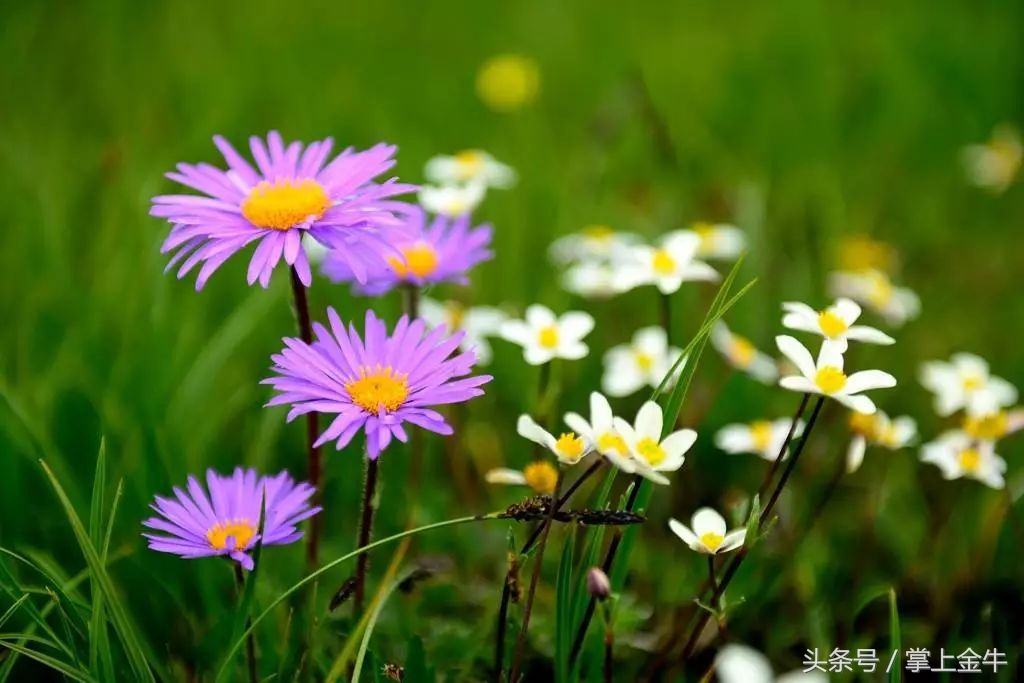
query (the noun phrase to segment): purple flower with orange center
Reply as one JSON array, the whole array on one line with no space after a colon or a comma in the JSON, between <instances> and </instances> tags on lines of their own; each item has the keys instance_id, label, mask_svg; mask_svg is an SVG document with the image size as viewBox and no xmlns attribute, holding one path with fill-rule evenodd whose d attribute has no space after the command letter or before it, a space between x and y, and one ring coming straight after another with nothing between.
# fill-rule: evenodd
<instances>
[{"instance_id":1,"label":"purple flower with orange center","mask_svg":"<svg viewBox=\"0 0 1024 683\"><path fill-rule=\"evenodd\" d=\"M253 560L249 552L257 545L282 545L292 543L304 535L295 525L319 512L321 508L311 506L310 501L316 490L306 482L296 483L285 470L274 476L258 476L255 470L238 467L230 476L223 476L210 469L206 477L208 495L194 475L188 478L187 491L173 487L174 499L156 496L152 508L160 515L143 521L144 526L163 534L143 533L151 549L178 555L187 559L214 556L227 556L249 571L253 568ZM259 534L260 517L265 504L265 515L262 538Z\"/></svg>"},{"instance_id":2,"label":"purple flower with orange center","mask_svg":"<svg viewBox=\"0 0 1024 683\"><path fill-rule=\"evenodd\" d=\"M328 278L337 282L355 281L354 286L359 293L372 296L380 295L401 284L421 285L451 282L463 285L468 284L467 272L479 263L494 257L489 248L493 234L490 224L472 227L468 214L455 218L439 215L429 222L425 211L419 207L412 207L407 214L406 231L407 237L394 243L398 253L386 255L384 262L369 270L362 280L352 268L343 250L331 250L322 269Z\"/></svg>"},{"instance_id":3,"label":"purple flower with orange center","mask_svg":"<svg viewBox=\"0 0 1024 683\"><path fill-rule=\"evenodd\" d=\"M336 416L316 442L316 446L334 440L338 450L344 448L360 430L365 431L368 456L374 460L395 438L405 443L408 439L405 422L447 436L454 430L432 406L463 402L483 394L481 386L493 378L487 375L469 375L477 358L472 350L457 352L463 333L449 336L444 325L429 330L424 320L402 316L389 336L385 323L367 310L365 321L365 336L361 338L354 326L346 327L332 308L328 308L329 330L320 323L314 323L315 340L311 345L295 338L285 338L282 352L272 356L274 376L262 381L279 392L266 405L291 405L287 420L313 411Z\"/></svg>"},{"instance_id":4,"label":"purple flower with orange center","mask_svg":"<svg viewBox=\"0 0 1024 683\"><path fill-rule=\"evenodd\" d=\"M328 161L334 143L330 138L305 145L295 141L286 146L279 133L271 131L265 140L254 135L249 141L255 167L242 157L222 136L213 137L229 168L225 171L208 164L180 164L167 177L203 194L166 195L154 197L151 215L167 219L173 226L160 252L175 252L166 269L180 265L177 275L180 279L201 263L195 286L200 290L207 280L227 259L251 243L257 243L249 263L247 282L268 286L272 272L281 260L294 268L304 286L312 283L309 262L301 243L304 235L340 252L358 279L364 278L368 266L381 263L402 222L395 214L401 203L387 198L414 190L415 186L398 183L394 177L380 184L373 179L394 166L395 145L379 144L363 152L348 148Z\"/></svg>"}]
</instances>

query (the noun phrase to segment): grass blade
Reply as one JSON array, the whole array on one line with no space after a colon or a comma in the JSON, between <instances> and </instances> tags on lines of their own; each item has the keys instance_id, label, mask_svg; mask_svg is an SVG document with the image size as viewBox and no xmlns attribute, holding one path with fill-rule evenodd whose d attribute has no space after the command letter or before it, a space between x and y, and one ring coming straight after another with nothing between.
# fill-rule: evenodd
<instances>
[{"instance_id":1,"label":"grass blade","mask_svg":"<svg viewBox=\"0 0 1024 683\"><path fill-rule=\"evenodd\" d=\"M889 593L890 623L890 652L896 652L900 651L901 645L901 631L896 592L894 588L890 588ZM901 680L901 667L898 663L894 663L888 679L890 683L899 683Z\"/></svg>"},{"instance_id":2,"label":"grass blade","mask_svg":"<svg viewBox=\"0 0 1024 683\"><path fill-rule=\"evenodd\" d=\"M57 671L74 680L86 683L91 683L96 680L90 676L88 672L79 669L59 659L24 646L15 640L0 639L0 646L36 661ZM19 634L13 637L20 639L26 638L25 634Z\"/></svg>"},{"instance_id":3,"label":"grass blade","mask_svg":"<svg viewBox=\"0 0 1024 683\"><path fill-rule=\"evenodd\" d=\"M573 610L573 587L584 581L587 568L582 568L579 576L573 582L574 526L570 526L564 541L555 585L556 597L555 624L556 631L555 652L555 677L557 683L565 683L568 675L568 659L574 627Z\"/></svg>"},{"instance_id":4,"label":"grass blade","mask_svg":"<svg viewBox=\"0 0 1024 683\"><path fill-rule=\"evenodd\" d=\"M88 534L72 504L60 483L44 461L39 462L50 481L64 510L88 566L93 587L102 592L105 603L129 661L130 666L137 679L147 681L155 681L142 645L138 638L136 628L130 619L96 550L92 544Z\"/></svg>"}]
</instances>

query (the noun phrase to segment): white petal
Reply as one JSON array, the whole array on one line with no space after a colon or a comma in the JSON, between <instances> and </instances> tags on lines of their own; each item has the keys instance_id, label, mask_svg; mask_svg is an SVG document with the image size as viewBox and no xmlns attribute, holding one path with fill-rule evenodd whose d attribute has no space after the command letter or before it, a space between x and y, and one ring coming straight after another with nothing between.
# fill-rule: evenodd
<instances>
[{"instance_id":1,"label":"white petal","mask_svg":"<svg viewBox=\"0 0 1024 683\"><path fill-rule=\"evenodd\" d=\"M559 324L560 332L566 336L575 340L579 340L586 336L593 329L595 321L593 317L588 313L577 311L565 313L560 319Z\"/></svg>"},{"instance_id":2,"label":"white petal","mask_svg":"<svg viewBox=\"0 0 1024 683\"><path fill-rule=\"evenodd\" d=\"M863 461L867 444L865 438L857 433L852 439L847 452L846 467L848 473L854 473L861 465Z\"/></svg>"},{"instance_id":3,"label":"white petal","mask_svg":"<svg viewBox=\"0 0 1024 683\"><path fill-rule=\"evenodd\" d=\"M772 683L774 677L772 668L768 659L759 652L747 646L734 644L729 644L722 647L715 659L715 668L718 683Z\"/></svg>"},{"instance_id":4,"label":"white petal","mask_svg":"<svg viewBox=\"0 0 1024 683\"><path fill-rule=\"evenodd\" d=\"M834 367L840 370L844 370L844 361L843 354L846 350L847 344L845 340L834 340L826 339L823 342L819 351L816 367Z\"/></svg>"},{"instance_id":5,"label":"white petal","mask_svg":"<svg viewBox=\"0 0 1024 683\"><path fill-rule=\"evenodd\" d=\"M861 342L882 345L890 345L895 343L895 339L878 329L866 326L852 326L846 331L845 335L848 339Z\"/></svg>"},{"instance_id":6,"label":"white petal","mask_svg":"<svg viewBox=\"0 0 1024 683\"><path fill-rule=\"evenodd\" d=\"M727 533L720 545L716 550L716 554L721 553L728 552L742 546L745 541L746 532L746 528L741 528Z\"/></svg>"},{"instance_id":7,"label":"white petal","mask_svg":"<svg viewBox=\"0 0 1024 683\"><path fill-rule=\"evenodd\" d=\"M578 435L583 437L592 443L596 442L597 435L592 427L583 417L573 412L569 412L564 415L564 422L570 429Z\"/></svg>"},{"instance_id":8,"label":"white petal","mask_svg":"<svg viewBox=\"0 0 1024 683\"><path fill-rule=\"evenodd\" d=\"M586 357L589 352L589 347L581 342L577 341L559 345L558 356L565 359L572 360L578 360Z\"/></svg>"},{"instance_id":9,"label":"white petal","mask_svg":"<svg viewBox=\"0 0 1024 683\"><path fill-rule=\"evenodd\" d=\"M786 335L780 335L776 337L776 343L779 349L797 368L804 377L813 378L816 374L816 366L809 350L794 337Z\"/></svg>"},{"instance_id":10,"label":"white petal","mask_svg":"<svg viewBox=\"0 0 1024 683\"><path fill-rule=\"evenodd\" d=\"M533 343L534 339L533 329L525 322L520 320L509 320L502 323L499 332L501 337L506 340L517 344L521 346L526 346Z\"/></svg>"},{"instance_id":11,"label":"white petal","mask_svg":"<svg viewBox=\"0 0 1024 683\"><path fill-rule=\"evenodd\" d=\"M533 304L527 307L525 314L525 319L529 326L535 330L554 325L556 324L556 318L553 312L548 308L539 304Z\"/></svg>"},{"instance_id":12,"label":"white petal","mask_svg":"<svg viewBox=\"0 0 1024 683\"><path fill-rule=\"evenodd\" d=\"M611 397L623 397L633 394L646 384L646 378L636 366L631 363L628 365L624 364L616 366L607 367L602 377L602 390Z\"/></svg>"},{"instance_id":13,"label":"white petal","mask_svg":"<svg viewBox=\"0 0 1024 683\"><path fill-rule=\"evenodd\" d=\"M554 437L539 425L528 415L524 414L519 417L517 423L517 433L521 436L548 449L553 449L556 441Z\"/></svg>"},{"instance_id":14,"label":"white petal","mask_svg":"<svg viewBox=\"0 0 1024 683\"><path fill-rule=\"evenodd\" d=\"M523 485L527 484L525 474L521 471L509 468L496 468L488 471L485 475L485 480L489 483L493 484L512 485Z\"/></svg>"},{"instance_id":15,"label":"white petal","mask_svg":"<svg viewBox=\"0 0 1024 683\"><path fill-rule=\"evenodd\" d=\"M697 433L691 429L684 429L672 433L662 441L660 445L666 452L668 458L674 459L679 458L685 454L693 445L697 438Z\"/></svg>"},{"instance_id":16,"label":"white petal","mask_svg":"<svg viewBox=\"0 0 1024 683\"><path fill-rule=\"evenodd\" d=\"M817 320L809 320L802 315L795 313L787 313L783 318L782 325L787 328L799 331L822 335L820 326Z\"/></svg>"},{"instance_id":17,"label":"white petal","mask_svg":"<svg viewBox=\"0 0 1024 683\"><path fill-rule=\"evenodd\" d=\"M555 357L553 352L549 349L535 344L530 344L524 348L524 358L527 363L531 365L541 365L550 361Z\"/></svg>"},{"instance_id":18,"label":"white petal","mask_svg":"<svg viewBox=\"0 0 1024 683\"><path fill-rule=\"evenodd\" d=\"M775 360L769 356L763 353L757 352L746 369L747 373L756 379L766 384L774 383L778 376L778 369Z\"/></svg>"},{"instance_id":19,"label":"white petal","mask_svg":"<svg viewBox=\"0 0 1024 683\"><path fill-rule=\"evenodd\" d=\"M659 326L649 326L638 330L634 333L632 341L632 346L637 350L655 357L661 357L665 355L668 347L667 340L667 336L664 329Z\"/></svg>"},{"instance_id":20,"label":"white petal","mask_svg":"<svg viewBox=\"0 0 1024 683\"><path fill-rule=\"evenodd\" d=\"M660 442L663 426L663 415L661 407L656 403L652 401L647 401L642 406L638 412L635 423L636 433L641 437L648 437Z\"/></svg>"},{"instance_id":21,"label":"white petal","mask_svg":"<svg viewBox=\"0 0 1024 683\"><path fill-rule=\"evenodd\" d=\"M709 507L704 507L699 509L695 512L691 521L691 527L695 535L699 538L708 533L712 533L722 537L726 536L727 528L725 519L716 511Z\"/></svg>"},{"instance_id":22,"label":"white petal","mask_svg":"<svg viewBox=\"0 0 1024 683\"><path fill-rule=\"evenodd\" d=\"M876 412L876 407L873 401L865 395L842 395L836 394L833 398L850 409L862 414L870 415Z\"/></svg>"},{"instance_id":23,"label":"white petal","mask_svg":"<svg viewBox=\"0 0 1024 683\"><path fill-rule=\"evenodd\" d=\"M847 298L839 298L831 308L845 323L848 326L857 320L861 314L861 307L851 299Z\"/></svg>"},{"instance_id":24,"label":"white petal","mask_svg":"<svg viewBox=\"0 0 1024 683\"><path fill-rule=\"evenodd\" d=\"M699 261L692 261L681 269L680 275L684 281L709 281L713 282L720 279L720 275L713 267L706 263Z\"/></svg>"},{"instance_id":25,"label":"white petal","mask_svg":"<svg viewBox=\"0 0 1024 683\"><path fill-rule=\"evenodd\" d=\"M700 544L696 535L686 526L672 517L668 523L671 530L675 534L692 549L696 549Z\"/></svg>"},{"instance_id":26,"label":"white petal","mask_svg":"<svg viewBox=\"0 0 1024 683\"><path fill-rule=\"evenodd\" d=\"M738 424L724 426L715 434L714 443L718 449L731 453L750 453L755 451L755 447L750 428L746 425Z\"/></svg>"},{"instance_id":27,"label":"white petal","mask_svg":"<svg viewBox=\"0 0 1024 683\"><path fill-rule=\"evenodd\" d=\"M794 376L782 377L779 381L780 386L789 390L802 393L812 393L821 394L820 390L812 380L802 376Z\"/></svg>"},{"instance_id":28,"label":"white petal","mask_svg":"<svg viewBox=\"0 0 1024 683\"><path fill-rule=\"evenodd\" d=\"M854 394L874 389L889 388L896 386L896 379L889 373L879 370L867 370L854 373L848 377L845 385L841 393Z\"/></svg>"},{"instance_id":29,"label":"white petal","mask_svg":"<svg viewBox=\"0 0 1024 683\"><path fill-rule=\"evenodd\" d=\"M591 424L595 431L606 431L613 428L613 414L609 402L605 396L597 392L592 392L590 396Z\"/></svg>"}]
</instances>

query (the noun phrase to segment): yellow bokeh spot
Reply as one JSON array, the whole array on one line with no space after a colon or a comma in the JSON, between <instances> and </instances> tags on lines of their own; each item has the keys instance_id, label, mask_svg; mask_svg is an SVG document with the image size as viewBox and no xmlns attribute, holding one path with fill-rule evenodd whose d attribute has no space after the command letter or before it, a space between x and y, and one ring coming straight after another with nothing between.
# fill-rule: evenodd
<instances>
[{"instance_id":1,"label":"yellow bokeh spot","mask_svg":"<svg viewBox=\"0 0 1024 683\"><path fill-rule=\"evenodd\" d=\"M605 242L611 239L614 234L614 232L610 226L604 225L598 225L588 225L581 230L581 234L588 239L600 242Z\"/></svg>"},{"instance_id":2,"label":"yellow bokeh spot","mask_svg":"<svg viewBox=\"0 0 1024 683\"><path fill-rule=\"evenodd\" d=\"M1009 431L1009 416L1004 410L981 416L966 416L963 423L963 428L966 433L976 440L995 441L1005 436Z\"/></svg>"},{"instance_id":3,"label":"yellow bokeh spot","mask_svg":"<svg viewBox=\"0 0 1024 683\"><path fill-rule=\"evenodd\" d=\"M401 248L402 258L395 256L387 257L388 264L400 278L407 278L411 275L421 278L431 275L437 268L439 264L439 257L436 250L429 244L420 242L411 246Z\"/></svg>"},{"instance_id":4,"label":"yellow bokeh spot","mask_svg":"<svg viewBox=\"0 0 1024 683\"><path fill-rule=\"evenodd\" d=\"M970 392L981 388L984 384L984 379L980 376L976 374L968 374L962 378L962 386L965 391Z\"/></svg>"},{"instance_id":5,"label":"yellow bokeh spot","mask_svg":"<svg viewBox=\"0 0 1024 683\"><path fill-rule=\"evenodd\" d=\"M553 349L557 347L559 342L559 333L557 327L552 324L541 329L538 333L538 341L541 346L547 349Z\"/></svg>"},{"instance_id":6,"label":"yellow bokeh spot","mask_svg":"<svg viewBox=\"0 0 1024 683\"><path fill-rule=\"evenodd\" d=\"M752 343L747 339L738 335L732 335L731 343L730 356L733 363L738 367L743 369L749 366L755 358L756 353L756 349Z\"/></svg>"},{"instance_id":7,"label":"yellow bokeh spot","mask_svg":"<svg viewBox=\"0 0 1024 683\"><path fill-rule=\"evenodd\" d=\"M814 381L817 387L825 394L830 395L835 393L841 391L846 384L847 378L843 372L837 368L832 366L825 366L817 370Z\"/></svg>"},{"instance_id":8,"label":"yellow bokeh spot","mask_svg":"<svg viewBox=\"0 0 1024 683\"><path fill-rule=\"evenodd\" d=\"M246 220L258 227L266 229L287 230L311 218L319 220L332 203L324 188L314 180L307 179L301 181L281 180L274 183L263 181L255 186L241 205L241 211Z\"/></svg>"},{"instance_id":9,"label":"yellow bokeh spot","mask_svg":"<svg viewBox=\"0 0 1024 683\"><path fill-rule=\"evenodd\" d=\"M521 55L507 54L491 58L482 65L477 75L476 88L480 99L491 109L501 112L511 112L533 102L540 91L540 76L538 67L534 61Z\"/></svg>"},{"instance_id":10,"label":"yellow bokeh spot","mask_svg":"<svg viewBox=\"0 0 1024 683\"><path fill-rule=\"evenodd\" d=\"M217 550L226 550L235 551L244 550L256 535L256 527L247 519L239 519L216 524L208 530L206 537L211 547ZM229 547L228 542L230 538L233 544Z\"/></svg>"},{"instance_id":11,"label":"yellow bokeh spot","mask_svg":"<svg viewBox=\"0 0 1024 683\"><path fill-rule=\"evenodd\" d=\"M552 464L546 461L536 461L526 466L523 471L523 474L527 484L531 489L540 494L553 494L557 485L558 475L558 471Z\"/></svg>"},{"instance_id":12,"label":"yellow bokeh spot","mask_svg":"<svg viewBox=\"0 0 1024 683\"><path fill-rule=\"evenodd\" d=\"M750 432L754 447L759 451L763 451L767 449L771 443L773 430L773 426L771 422L763 420L759 420L750 424Z\"/></svg>"},{"instance_id":13,"label":"yellow bokeh spot","mask_svg":"<svg viewBox=\"0 0 1024 683\"><path fill-rule=\"evenodd\" d=\"M450 331L461 330L465 317L465 306L460 303L455 301L451 301L446 305L445 312L445 319Z\"/></svg>"},{"instance_id":14,"label":"yellow bokeh spot","mask_svg":"<svg viewBox=\"0 0 1024 683\"><path fill-rule=\"evenodd\" d=\"M394 412L404 403L408 395L407 375L400 373L395 373L390 366L384 367L378 365L374 368L360 368L359 377L343 385L353 402L368 412L379 415L388 412Z\"/></svg>"},{"instance_id":15,"label":"yellow bokeh spot","mask_svg":"<svg viewBox=\"0 0 1024 683\"><path fill-rule=\"evenodd\" d=\"M627 454L628 448L623 438L615 432L609 431L600 436L597 443L598 449L603 452L614 450L623 455Z\"/></svg>"},{"instance_id":16,"label":"yellow bokeh spot","mask_svg":"<svg viewBox=\"0 0 1024 683\"><path fill-rule=\"evenodd\" d=\"M583 454L585 450L586 444L582 437L578 437L572 432L567 432L560 435L555 444L555 450L557 454L566 459L572 461L578 460Z\"/></svg>"},{"instance_id":17,"label":"yellow bokeh spot","mask_svg":"<svg viewBox=\"0 0 1024 683\"><path fill-rule=\"evenodd\" d=\"M847 323L838 315L830 310L824 310L819 313L818 320L819 326L823 334L830 339L835 339L847 331L848 327Z\"/></svg>"},{"instance_id":18,"label":"yellow bokeh spot","mask_svg":"<svg viewBox=\"0 0 1024 683\"><path fill-rule=\"evenodd\" d=\"M715 243L717 235L717 231L714 225L708 222L700 221L692 224L690 229L700 238L700 243L698 249L698 254L704 255L712 249Z\"/></svg>"},{"instance_id":19,"label":"yellow bokeh spot","mask_svg":"<svg viewBox=\"0 0 1024 683\"><path fill-rule=\"evenodd\" d=\"M960 452L958 457L961 468L968 473L976 473L980 466L981 456L979 451L973 448L969 448Z\"/></svg>"},{"instance_id":20,"label":"yellow bokeh spot","mask_svg":"<svg viewBox=\"0 0 1024 683\"><path fill-rule=\"evenodd\" d=\"M851 412L849 420L849 424L851 431L862 436L869 439L874 439L878 433L878 419L876 414L869 415L856 412Z\"/></svg>"},{"instance_id":21,"label":"yellow bokeh spot","mask_svg":"<svg viewBox=\"0 0 1024 683\"><path fill-rule=\"evenodd\" d=\"M663 462L667 455L665 451L657 441L649 437L644 437L637 442L637 450L641 456L652 466L656 466Z\"/></svg>"},{"instance_id":22,"label":"yellow bokeh spot","mask_svg":"<svg viewBox=\"0 0 1024 683\"><path fill-rule=\"evenodd\" d=\"M885 309L892 300L894 293L894 288L890 279L883 273L879 271L872 271L869 275L869 289L866 297L868 302L877 309Z\"/></svg>"},{"instance_id":23,"label":"yellow bokeh spot","mask_svg":"<svg viewBox=\"0 0 1024 683\"><path fill-rule=\"evenodd\" d=\"M721 545L724 539L723 536L714 532L706 532L699 537L701 544L711 552L715 552Z\"/></svg>"},{"instance_id":24,"label":"yellow bokeh spot","mask_svg":"<svg viewBox=\"0 0 1024 683\"><path fill-rule=\"evenodd\" d=\"M874 239L866 235L859 234L845 237L840 244L839 251L839 260L840 270L861 271L876 270L890 272L895 268L898 259L895 249L888 243Z\"/></svg>"},{"instance_id":25,"label":"yellow bokeh spot","mask_svg":"<svg viewBox=\"0 0 1024 683\"><path fill-rule=\"evenodd\" d=\"M676 270L676 261L666 249L659 249L654 252L652 258L651 265L656 274L664 276L670 275Z\"/></svg>"},{"instance_id":26,"label":"yellow bokeh spot","mask_svg":"<svg viewBox=\"0 0 1024 683\"><path fill-rule=\"evenodd\" d=\"M456 164L456 173L460 179L464 181L472 179L482 171L485 160L484 154L478 150L465 150L455 154L454 157Z\"/></svg>"}]
</instances>

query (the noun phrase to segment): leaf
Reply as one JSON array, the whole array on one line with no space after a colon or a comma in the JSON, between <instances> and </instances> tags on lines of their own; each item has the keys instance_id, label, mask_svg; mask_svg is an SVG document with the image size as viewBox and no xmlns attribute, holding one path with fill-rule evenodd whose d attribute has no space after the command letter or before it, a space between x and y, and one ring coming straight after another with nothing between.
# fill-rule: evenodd
<instances>
[{"instance_id":1,"label":"leaf","mask_svg":"<svg viewBox=\"0 0 1024 683\"><path fill-rule=\"evenodd\" d=\"M573 562L575 525L569 528L563 546L555 585L556 597L555 622L556 634L555 657L555 677L557 683L566 683L568 672L568 658L573 635L574 618L573 611ZM585 583L587 567L581 567L579 575L576 580L576 584Z\"/></svg>"},{"instance_id":2,"label":"leaf","mask_svg":"<svg viewBox=\"0 0 1024 683\"><path fill-rule=\"evenodd\" d=\"M360 675L371 637L378 619L388 599L397 587L411 575L413 571L406 571L399 577L392 581L374 604L362 636L351 679L355 681L361 680ZM328 681L336 680L336 676L328 678ZM410 680L422 680L417 678L410 678ZM337 673L332 670L332 674Z\"/></svg>"},{"instance_id":3,"label":"leaf","mask_svg":"<svg viewBox=\"0 0 1024 683\"><path fill-rule=\"evenodd\" d=\"M13 640L0 639L0 646L41 663L65 675L74 680L89 683L96 681L88 673L54 657L26 647ZM19 634L13 637L21 639L25 638L26 634Z\"/></svg>"},{"instance_id":4,"label":"leaf","mask_svg":"<svg viewBox=\"0 0 1024 683\"><path fill-rule=\"evenodd\" d=\"M895 588L890 588L889 593L890 619L890 652L899 652L901 648L901 633L900 622L897 604L897 597ZM889 674L889 679L890 683L899 683L901 680L901 666L894 664Z\"/></svg>"},{"instance_id":5,"label":"leaf","mask_svg":"<svg viewBox=\"0 0 1024 683\"><path fill-rule=\"evenodd\" d=\"M744 546L749 550L759 541L760 521L761 508L759 495L755 493L754 497L751 501L750 511L746 523L746 533L744 539Z\"/></svg>"},{"instance_id":6,"label":"leaf","mask_svg":"<svg viewBox=\"0 0 1024 683\"><path fill-rule=\"evenodd\" d=\"M106 480L106 439L102 439L97 457L90 508L89 535L93 546L100 549L100 562L106 568L109 545L109 537L120 489L113 502L108 524L104 530L103 516ZM89 669L100 679L106 681L115 680L105 611L102 592L94 586L91 592L92 602L89 629Z\"/></svg>"},{"instance_id":7,"label":"leaf","mask_svg":"<svg viewBox=\"0 0 1024 683\"><path fill-rule=\"evenodd\" d=\"M54 489L67 517L89 569L91 584L102 592L105 603L136 678L147 681L155 681L153 674L147 662L146 654L139 639L134 625L130 619L96 550L90 541L89 536L72 504L61 485L45 462L41 460L40 464Z\"/></svg>"}]
</instances>

